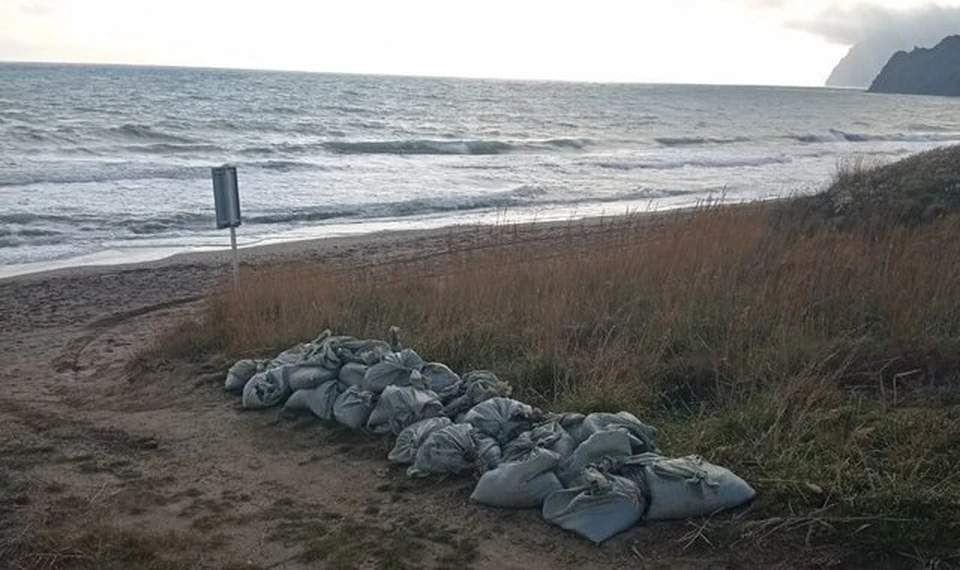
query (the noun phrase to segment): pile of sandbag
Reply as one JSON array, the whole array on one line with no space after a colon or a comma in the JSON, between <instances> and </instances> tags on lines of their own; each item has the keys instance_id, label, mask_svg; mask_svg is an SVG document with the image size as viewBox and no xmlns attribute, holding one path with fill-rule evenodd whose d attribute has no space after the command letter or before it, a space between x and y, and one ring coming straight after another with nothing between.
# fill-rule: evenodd
<instances>
[{"instance_id":1,"label":"pile of sandbag","mask_svg":"<svg viewBox=\"0 0 960 570\"><path fill-rule=\"evenodd\" d=\"M755 497L755 491L737 475L698 456L668 458L658 453L655 430L628 412L581 414L572 413L550 414L509 397L512 388L489 371L473 371L460 376L441 363L426 363L415 351L376 340L361 340L325 332L313 341L296 346L268 360L239 360L228 372L224 388L242 395L242 406L250 410L282 405L286 410L301 410L348 427L397 437L387 460L407 466L407 476L420 477L434 474L479 476L470 500L498 508L540 508L544 520L600 543L644 520L656 521L704 516L743 504Z\"/></svg>"}]
</instances>

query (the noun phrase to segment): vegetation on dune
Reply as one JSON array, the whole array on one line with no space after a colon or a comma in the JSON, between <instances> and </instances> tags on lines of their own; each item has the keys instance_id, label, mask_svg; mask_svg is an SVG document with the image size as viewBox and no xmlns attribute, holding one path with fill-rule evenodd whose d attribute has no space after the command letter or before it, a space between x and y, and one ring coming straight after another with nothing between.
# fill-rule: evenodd
<instances>
[{"instance_id":1,"label":"vegetation on dune","mask_svg":"<svg viewBox=\"0 0 960 570\"><path fill-rule=\"evenodd\" d=\"M885 165L872 165L860 156L841 165L835 180L828 190L820 194L797 201L797 207L806 208L807 214L841 227L863 226L868 224L882 228L892 225L914 226L932 221L946 214L960 212L960 145L940 148L917 154L897 162Z\"/></svg>"},{"instance_id":2,"label":"vegetation on dune","mask_svg":"<svg viewBox=\"0 0 960 570\"><path fill-rule=\"evenodd\" d=\"M734 470L758 488L758 501L745 513L706 521L698 532L720 546L785 537L846 545L859 556L908 557L928 561L955 559L960 549L960 243L960 146L919 155L889 166L841 170L833 187L820 196L783 203L704 208L653 227L640 217L608 221L598 226L570 224L567 239L536 251L513 242L510 228L497 228L502 246L473 251L450 251L442 263L428 266L414 262L354 270L298 266L246 274L241 291L226 290L211 300L202 322L187 324L157 347L167 357L221 352L232 358L275 352L327 328L356 336L383 337L391 325L402 326L405 341L427 359L445 362L458 371L488 367L513 384L518 398L549 410L628 410L662 429L662 446L667 454L699 453Z\"/></svg>"}]
</instances>

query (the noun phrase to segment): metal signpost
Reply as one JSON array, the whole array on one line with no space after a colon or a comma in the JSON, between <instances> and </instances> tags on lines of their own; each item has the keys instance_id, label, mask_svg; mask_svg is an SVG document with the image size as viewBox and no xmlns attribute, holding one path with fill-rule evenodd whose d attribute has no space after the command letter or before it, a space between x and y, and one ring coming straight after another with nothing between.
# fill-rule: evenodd
<instances>
[{"instance_id":1,"label":"metal signpost","mask_svg":"<svg viewBox=\"0 0 960 570\"><path fill-rule=\"evenodd\" d=\"M229 228L230 232L233 261L234 286L239 287L239 261L236 237L236 229L241 223L239 193L236 167L226 165L212 168L212 174L216 215L217 229Z\"/></svg>"}]
</instances>

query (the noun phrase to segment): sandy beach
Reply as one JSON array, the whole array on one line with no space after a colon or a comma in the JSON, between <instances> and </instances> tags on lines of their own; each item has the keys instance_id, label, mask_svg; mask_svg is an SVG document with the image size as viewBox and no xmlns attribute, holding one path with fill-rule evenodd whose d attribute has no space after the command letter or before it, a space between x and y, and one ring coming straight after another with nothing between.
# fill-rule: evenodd
<instances>
[{"instance_id":1,"label":"sandy beach","mask_svg":"<svg viewBox=\"0 0 960 570\"><path fill-rule=\"evenodd\" d=\"M437 567L510 568L698 567L716 564L753 565L757 552L680 556L675 540L684 534L683 524L636 529L600 549L543 522L537 512L508 512L476 506L467 500L473 481L447 480L438 485L407 480L400 470L387 468L384 442L352 439L312 421L283 419L276 410L259 413L244 412L218 388L224 362L213 360L197 370L178 363L158 364L156 369L131 375L128 362L163 331L198 313L205 297L230 280L227 252L177 257L138 266L82 268L11 278L0 282L0 346L8 357L0 374L0 431L5 434L2 458L18 503L0 507L0 536L10 545L39 530L70 534L85 528L110 528L114 534L155 537L144 548L174 549L192 564L207 567L312 568L297 556L302 539L325 528L349 529L351 541L381 557L405 543L424 550L423 563ZM243 272L268 271L277 264L322 262L334 268L441 258L457 250L504 245L544 252L584 240L623 223L650 223L635 218L618 222L608 220L495 228L471 227L292 243L244 252ZM35 562L63 565L70 553L59 552Z\"/></svg>"}]
</instances>

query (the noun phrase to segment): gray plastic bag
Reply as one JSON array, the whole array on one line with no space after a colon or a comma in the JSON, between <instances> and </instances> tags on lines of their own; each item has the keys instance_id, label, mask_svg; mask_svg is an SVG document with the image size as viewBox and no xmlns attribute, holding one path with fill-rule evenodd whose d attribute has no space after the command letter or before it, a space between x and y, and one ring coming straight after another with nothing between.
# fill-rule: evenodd
<instances>
[{"instance_id":1,"label":"gray plastic bag","mask_svg":"<svg viewBox=\"0 0 960 570\"><path fill-rule=\"evenodd\" d=\"M438 394L442 401L446 401L458 395L463 382L460 377L444 364L438 363L426 363L420 371L430 389Z\"/></svg>"},{"instance_id":2,"label":"gray plastic bag","mask_svg":"<svg viewBox=\"0 0 960 570\"><path fill-rule=\"evenodd\" d=\"M563 428L560 422L556 420L552 420L538 425L531 430L530 437L535 446L553 451L558 454L561 458L565 458L572 454L578 446L580 442L577 440Z\"/></svg>"},{"instance_id":3,"label":"gray plastic bag","mask_svg":"<svg viewBox=\"0 0 960 570\"><path fill-rule=\"evenodd\" d=\"M626 430L631 436L631 446L634 454L638 454L658 450L655 441L656 429L643 423L633 415L625 411L614 413L593 413L587 416L582 425L582 433L585 438L598 432L619 429Z\"/></svg>"},{"instance_id":4,"label":"gray plastic bag","mask_svg":"<svg viewBox=\"0 0 960 570\"><path fill-rule=\"evenodd\" d=\"M537 426L530 431L521 433L511 441L503 446L503 461L517 461L527 456L534 449L540 448L549 450L558 454L562 460L572 455L579 444L571 435L565 431L555 419Z\"/></svg>"},{"instance_id":5,"label":"gray plastic bag","mask_svg":"<svg viewBox=\"0 0 960 570\"><path fill-rule=\"evenodd\" d=\"M502 446L501 462L516 462L525 459L537 446L532 440L530 432L524 432L519 434L512 440Z\"/></svg>"},{"instance_id":6,"label":"gray plastic bag","mask_svg":"<svg viewBox=\"0 0 960 570\"><path fill-rule=\"evenodd\" d=\"M495 439L502 445L507 443L523 432L529 431L532 427L533 423L539 416L540 412L526 404L509 398L495 397L479 403L468 411L465 417L465 421L471 424L478 431Z\"/></svg>"},{"instance_id":7,"label":"gray plastic bag","mask_svg":"<svg viewBox=\"0 0 960 570\"><path fill-rule=\"evenodd\" d=\"M300 361L309 348L309 346L303 343L300 343L282 352L269 362L267 366L268 368L279 367L296 363Z\"/></svg>"},{"instance_id":8,"label":"gray plastic bag","mask_svg":"<svg viewBox=\"0 0 960 570\"><path fill-rule=\"evenodd\" d=\"M333 417L340 424L353 430L363 429L374 407L375 394L364 391L359 386L348 386L336 399L333 409Z\"/></svg>"},{"instance_id":9,"label":"gray plastic bag","mask_svg":"<svg viewBox=\"0 0 960 570\"><path fill-rule=\"evenodd\" d=\"M485 472L481 477L470 498L473 501L490 506L504 508L529 508L540 507L548 495L564 488L553 471L561 458L555 453L544 449L535 448L523 461L502 463L495 469Z\"/></svg>"},{"instance_id":10,"label":"gray plastic bag","mask_svg":"<svg viewBox=\"0 0 960 570\"><path fill-rule=\"evenodd\" d=\"M414 463L407 469L407 475L413 477L422 477L432 474L464 474L475 470L477 466L477 452L475 440L472 436L473 427L468 424L453 424L432 432L418 449Z\"/></svg>"},{"instance_id":11,"label":"gray plastic bag","mask_svg":"<svg viewBox=\"0 0 960 570\"><path fill-rule=\"evenodd\" d=\"M224 385L224 389L229 392L240 393L248 381L257 373L263 371L266 367L268 361L246 359L237 361L228 371Z\"/></svg>"},{"instance_id":12,"label":"gray plastic bag","mask_svg":"<svg viewBox=\"0 0 960 570\"><path fill-rule=\"evenodd\" d=\"M416 457L417 452L421 444L436 430L452 425L451 419L444 417L435 417L422 420L406 427L398 435L395 443L388 455L389 462L404 464L412 464Z\"/></svg>"},{"instance_id":13,"label":"gray plastic bag","mask_svg":"<svg viewBox=\"0 0 960 570\"><path fill-rule=\"evenodd\" d=\"M642 491L630 480L613 475L605 474L588 467L583 473L584 485L568 489L559 490L546 497L542 509L543 518L549 522L585 537L595 543L599 544L635 525L641 518L646 508L646 499Z\"/></svg>"},{"instance_id":14,"label":"gray plastic bag","mask_svg":"<svg viewBox=\"0 0 960 570\"><path fill-rule=\"evenodd\" d=\"M563 459L557 471L558 477L565 487L571 487L579 484L582 473L587 466L606 457L619 457L631 455L631 446L629 434L624 430L604 431L593 434L577 447L571 455Z\"/></svg>"},{"instance_id":15,"label":"gray plastic bag","mask_svg":"<svg viewBox=\"0 0 960 570\"><path fill-rule=\"evenodd\" d=\"M284 406L285 410L308 410L320 419L329 421L334 419L334 406L342 390L341 385L335 381L330 381L316 387L298 390L291 395Z\"/></svg>"},{"instance_id":16,"label":"gray plastic bag","mask_svg":"<svg viewBox=\"0 0 960 570\"><path fill-rule=\"evenodd\" d=\"M343 364L350 363L356 363L368 366L375 364L383 360L385 357L393 352L389 344L381 340L361 340L351 338L340 340L335 348L337 354Z\"/></svg>"},{"instance_id":17,"label":"gray plastic bag","mask_svg":"<svg viewBox=\"0 0 960 570\"><path fill-rule=\"evenodd\" d=\"M645 467L646 481L650 496L650 505L646 516L648 520L671 520L705 516L741 505L753 499L757 494L751 486L728 469L710 463L697 455L669 459L651 452L627 459L625 463L641 464Z\"/></svg>"},{"instance_id":18,"label":"gray plastic bag","mask_svg":"<svg viewBox=\"0 0 960 570\"><path fill-rule=\"evenodd\" d=\"M465 413L478 404L491 398L498 397L508 397L512 392L512 387L507 383L500 381L494 373L486 370L471 371L463 376L459 389L460 393L449 402L444 408L443 415L453 418Z\"/></svg>"},{"instance_id":19,"label":"gray plastic bag","mask_svg":"<svg viewBox=\"0 0 960 570\"><path fill-rule=\"evenodd\" d=\"M313 364L302 363L285 366L289 368L288 375L288 380L291 391L315 388L330 381L336 380L338 376L338 369L330 369L320 365Z\"/></svg>"},{"instance_id":20,"label":"gray plastic bag","mask_svg":"<svg viewBox=\"0 0 960 570\"><path fill-rule=\"evenodd\" d=\"M357 386L362 388L365 375L369 367L367 365L351 362L343 365L339 370L338 379L342 384L349 386Z\"/></svg>"},{"instance_id":21,"label":"gray plastic bag","mask_svg":"<svg viewBox=\"0 0 960 570\"><path fill-rule=\"evenodd\" d=\"M568 412L569 413L550 414L549 419L558 423L569 434L574 438L578 444L586 440L590 433L586 433L583 428L583 424L586 418L584 414Z\"/></svg>"},{"instance_id":22,"label":"gray plastic bag","mask_svg":"<svg viewBox=\"0 0 960 570\"><path fill-rule=\"evenodd\" d=\"M278 405L288 398L291 392L289 386L287 375L289 367L274 367L254 374L244 386L242 396L242 406L246 409L263 409Z\"/></svg>"},{"instance_id":23,"label":"gray plastic bag","mask_svg":"<svg viewBox=\"0 0 960 570\"><path fill-rule=\"evenodd\" d=\"M411 386L391 386L386 387L383 391L367 422L367 427L370 431L381 434L388 433L398 434L406 427L423 419L439 416L443 407L437 395L433 391L420 390Z\"/></svg>"},{"instance_id":24,"label":"gray plastic bag","mask_svg":"<svg viewBox=\"0 0 960 570\"><path fill-rule=\"evenodd\" d=\"M493 438L475 430L471 433L476 443L477 451L477 455L483 468L487 470L496 468L502 462L502 452L501 447L497 441Z\"/></svg>"},{"instance_id":25,"label":"gray plastic bag","mask_svg":"<svg viewBox=\"0 0 960 570\"><path fill-rule=\"evenodd\" d=\"M364 376L364 389L379 394L388 386L415 386L421 388L427 388L426 383L423 379L420 371L424 363L417 353L410 349L406 349L398 353L391 353L385 356L382 361L369 367Z\"/></svg>"}]
</instances>

